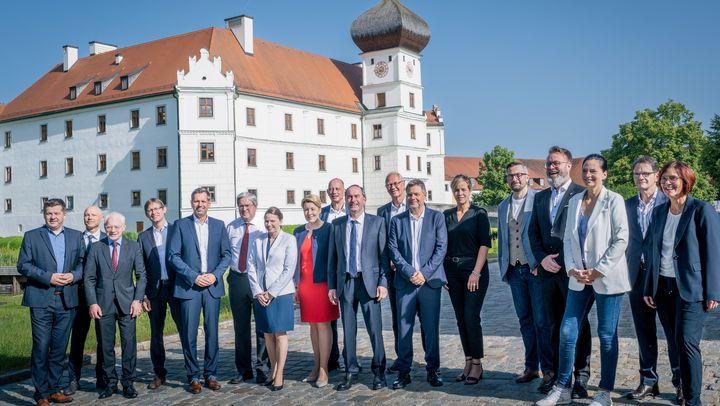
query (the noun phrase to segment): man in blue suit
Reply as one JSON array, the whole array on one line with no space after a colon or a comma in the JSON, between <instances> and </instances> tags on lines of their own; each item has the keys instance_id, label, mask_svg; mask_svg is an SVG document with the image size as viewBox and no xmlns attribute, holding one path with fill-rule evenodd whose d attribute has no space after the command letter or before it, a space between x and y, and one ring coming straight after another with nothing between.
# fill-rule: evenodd
<instances>
[{"instance_id":1,"label":"man in blue suit","mask_svg":"<svg viewBox=\"0 0 720 406\"><path fill-rule=\"evenodd\" d=\"M33 345L31 355L31 377L35 389L34 398L38 405L48 405L50 401L57 403L66 403L72 401L71 397L64 394L59 384L63 374L63 364L72 324L79 301L77 286L83 275L84 246L81 232L64 227L65 211L65 202L60 199L48 199L44 205L45 226L26 232L21 245L17 266L18 272L27 278L22 304L30 308Z\"/></svg>"},{"instance_id":2,"label":"man in blue suit","mask_svg":"<svg viewBox=\"0 0 720 406\"><path fill-rule=\"evenodd\" d=\"M385 375L386 360L382 334L382 325L381 302L387 295L387 285L386 274L388 265L386 241L385 221L380 217L365 213L366 194L359 185L352 185L346 191L345 197L349 210L349 215L336 219L331 230L328 258L328 296L332 303L341 305L344 336L344 352L346 371L345 380L335 388L340 391L349 390L359 371L356 347L357 325L357 309L359 304L363 315L373 351L371 367L375 376L372 389L376 390L387 386Z\"/></svg>"},{"instance_id":3,"label":"man in blue suit","mask_svg":"<svg viewBox=\"0 0 720 406\"><path fill-rule=\"evenodd\" d=\"M528 228L532 215L535 191L528 186L528 169L522 162L512 162L506 166L506 181L513 193L500 203L498 210L498 254L501 279L510 285L515 310L519 320L521 334L525 350L525 367L523 372L514 380L518 383L527 383L539 377L539 371L553 371L552 356L552 343L549 337L541 333L545 315L542 303L542 290L536 269L537 261L533 255L528 232Z\"/></svg>"},{"instance_id":4,"label":"man in blue suit","mask_svg":"<svg viewBox=\"0 0 720 406\"><path fill-rule=\"evenodd\" d=\"M178 300L174 296L175 273L168 259L167 252L168 242L174 227L168 223L165 217L167 210L163 201L156 198L150 198L144 205L146 216L152 224L149 228L140 233L138 237L147 275L147 281L143 308L149 315L151 333L150 346L151 359L155 376L147 388L153 390L158 388L166 382L167 370L165 366L165 352L163 335L168 306L172 318L178 328L179 333L181 330L180 313Z\"/></svg>"},{"instance_id":5,"label":"man in blue suit","mask_svg":"<svg viewBox=\"0 0 720 406\"><path fill-rule=\"evenodd\" d=\"M192 215L176 221L173 232L169 239L168 256L176 274L174 296L180 300L181 328L181 339L189 385L188 389L193 395L201 392L200 378L201 374L197 356L197 332L201 310L203 312L205 337L204 369L203 373L206 388L217 391L221 387L217 380L217 363L219 354L218 331L220 299L225 293L223 277L228 268L231 257L230 244L226 228L222 221L209 217L207 212L211 205L209 194L206 188L198 188L191 193Z\"/></svg>"},{"instance_id":6,"label":"man in blue suit","mask_svg":"<svg viewBox=\"0 0 720 406\"><path fill-rule=\"evenodd\" d=\"M399 373L393 384L393 389L405 388L411 381L410 376L413 354L412 336L415 318L418 313L423 330L426 349L425 353L427 380L433 387L442 386L443 382L438 373L440 364L439 343L439 326L441 291L446 279L443 263L447 248L447 231L443 214L425 206L426 190L424 183L420 180L414 179L407 183L406 190L408 211L392 218L388 246L391 258L396 267L395 284L397 291L397 304L399 331L399 357L397 362Z\"/></svg>"},{"instance_id":7,"label":"man in blue suit","mask_svg":"<svg viewBox=\"0 0 720 406\"><path fill-rule=\"evenodd\" d=\"M658 163L653 157L643 156L635 160L632 167L633 173L633 179L639 194L626 200L626 211L628 216L629 238L626 254L628 264L629 278L632 289L629 293L629 299L638 343L640 371L640 384L635 390L626 394L627 399L640 400L658 395L659 391L657 368L658 348L656 329L656 310L646 305L643 299L645 277L647 272L646 259L642 254L643 243L646 238L654 208L663 204L667 199L663 193L657 188L658 172ZM672 373L672 383L677 389L680 385L679 360L675 341L669 331L666 331L668 351Z\"/></svg>"}]
</instances>

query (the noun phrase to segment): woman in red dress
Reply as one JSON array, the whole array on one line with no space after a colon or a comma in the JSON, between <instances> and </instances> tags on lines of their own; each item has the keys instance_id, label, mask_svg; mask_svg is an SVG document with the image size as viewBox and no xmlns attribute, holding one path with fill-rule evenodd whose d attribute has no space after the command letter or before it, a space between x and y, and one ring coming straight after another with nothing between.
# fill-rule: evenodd
<instances>
[{"instance_id":1,"label":"woman in red dress","mask_svg":"<svg viewBox=\"0 0 720 406\"><path fill-rule=\"evenodd\" d=\"M332 224L323 222L319 217L321 206L320 199L314 195L309 195L302 200L303 211L307 224L297 228L294 232L297 241L298 255L296 278L298 289L298 298L300 306L301 321L309 323L311 328L311 339L314 355L314 368L303 382L313 383L317 387L322 387L328 385L328 377L327 366L332 344L332 333L330 327L330 321L339 319L339 308L328 300L327 267L329 240Z\"/></svg>"}]
</instances>

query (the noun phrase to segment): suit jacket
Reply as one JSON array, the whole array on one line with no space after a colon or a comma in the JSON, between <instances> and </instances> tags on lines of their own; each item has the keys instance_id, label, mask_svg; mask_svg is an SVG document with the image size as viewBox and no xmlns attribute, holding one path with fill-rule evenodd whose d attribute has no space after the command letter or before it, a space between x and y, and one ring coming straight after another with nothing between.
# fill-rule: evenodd
<instances>
[{"instance_id":1,"label":"suit jacket","mask_svg":"<svg viewBox=\"0 0 720 406\"><path fill-rule=\"evenodd\" d=\"M147 278L147 282L145 294L149 300L156 297L160 290L161 276L161 261L165 262L169 284L172 293L174 290L175 276L175 272L167 254L167 250L174 226L168 223L167 227L166 250L164 258L160 258L155 241L153 230L153 226L151 226L138 235L138 240L144 261Z\"/></svg>"},{"instance_id":2,"label":"suit jacket","mask_svg":"<svg viewBox=\"0 0 720 406\"><path fill-rule=\"evenodd\" d=\"M674 263L676 280L680 297L687 302L694 302L710 300L720 300L720 259L718 255L720 251L720 220L712 205L688 195L678 226L674 241ZM655 296L657 289L657 283L660 272L660 263L664 228L670 206L670 202L665 202L654 210L644 252L648 268L645 281L645 296Z\"/></svg>"},{"instance_id":3,"label":"suit jacket","mask_svg":"<svg viewBox=\"0 0 720 406\"><path fill-rule=\"evenodd\" d=\"M635 195L625 201L626 210L628 219L629 238L626 252L626 256L628 267L630 285L635 287L635 283L640 273L640 262L644 242L649 234L650 225L648 223L648 230L646 230L646 237L643 237L642 231L638 222L637 210L639 205L639 196ZM667 197L658 189L655 205L655 208L667 201Z\"/></svg>"},{"instance_id":4,"label":"suit jacket","mask_svg":"<svg viewBox=\"0 0 720 406\"><path fill-rule=\"evenodd\" d=\"M223 276L227 270L231 260L231 249L227 231L223 222L214 218L208 217L207 272L215 275L216 281L213 285L203 288L196 285L194 280L201 274L201 262L199 245L194 223L194 216L190 215L175 222L172 236L168 237L169 242L167 250L168 257L176 273L174 294L176 298L189 299L200 294L203 289L208 289L213 297L219 298L225 295Z\"/></svg>"},{"instance_id":5,"label":"suit jacket","mask_svg":"<svg viewBox=\"0 0 720 406\"><path fill-rule=\"evenodd\" d=\"M386 230L388 235L387 238L389 241L389 236L391 221L391 213L392 201L384 205L380 206L377 210L377 216L384 218ZM392 272L392 268L389 266L391 259L388 250L388 272ZM391 277L394 277L390 274L387 274Z\"/></svg>"},{"instance_id":6,"label":"suit jacket","mask_svg":"<svg viewBox=\"0 0 720 406\"><path fill-rule=\"evenodd\" d=\"M56 288L50 284L51 276L57 269L57 260L63 261L63 272L71 272L74 278L72 283L61 288L63 293L62 299L66 307L71 308L78 306L78 285L83 277L83 263L85 255L84 244L81 232L65 227L64 231L65 241L65 257L56 260L48 234L48 228L44 226L26 232L22 241L17 264L18 272L27 278L22 301L22 306L46 308L51 302Z\"/></svg>"},{"instance_id":7,"label":"suit jacket","mask_svg":"<svg viewBox=\"0 0 720 406\"><path fill-rule=\"evenodd\" d=\"M530 224L528 229L530 241L534 258L538 261L538 266L539 274L544 277L553 277L559 275L566 278L563 245L563 238L565 230L567 215L567 209L570 198L574 195L583 191L586 188L571 182L560 204L553 223L550 219L550 202L552 189L548 188L536 193L533 208ZM553 254L560 254L554 260L562 267L556 274L547 271L542 267L541 262L546 256Z\"/></svg>"},{"instance_id":8,"label":"suit jacket","mask_svg":"<svg viewBox=\"0 0 720 406\"><path fill-rule=\"evenodd\" d=\"M117 271L113 271L110 250L110 240L106 238L92 244L84 268L84 275L85 293L88 305L99 304L103 314L109 314L116 299L122 314L129 314L132 301L143 299L147 282L144 263L140 246L137 242L121 237ZM135 282L133 282L133 273L135 277Z\"/></svg>"},{"instance_id":9,"label":"suit jacket","mask_svg":"<svg viewBox=\"0 0 720 406\"><path fill-rule=\"evenodd\" d=\"M313 283L320 283L327 282L328 278L328 254L330 237L332 225L326 222L320 228L313 230L311 239L312 249L313 279ZM293 233L297 242L297 264L295 274L295 282L299 285L300 275L301 259L300 250L308 232L303 224L295 229Z\"/></svg>"},{"instance_id":10,"label":"suit jacket","mask_svg":"<svg viewBox=\"0 0 720 406\"><path fill-rule=\"evenodd\" d=\"M360 269L365 287L369 296L373 298L377 296L377 286L387 287L387 281L386 276L389 266L386 238L387 234L384 220L380 217L365 212L362 235L360 239ZM336 289L338 298L343 294L348 261L348 255L345 251L346 239L346 231L350 216L345 216L334 220L331 232L328 259L328 283L329 289Z\"/></svg>"},{"instance_id":11,"label":"suit jacket","mask_svg":"<svg viewBox=\"0 0 720 406\"><path fill-rule=\"evenodd\" d=\"M444 258L447 251L447 231L444 216L439 212L426 207L420 237L420 246L419 253L420 271L425 278L428 285L433 288L441 288L446 282L446 277L443 265ZM391 259L396 264L395 287L400 290L411 284L409 280L416 271L412 264L413 260L412 243L412 234L410 222L410 209L392 218L388 246Z\"/></svg>"},{"instance_id":12,"label":"suit jacket","mask_svg":"<svg viewBox=\"0 0 720 406\"><path fill-rule=\"evenodd\" d=\"M331 205L327 205L321 209L320 215L320 219L325 222L327 222L331 207ZM345 215L349 214L348 213L347 205L345 205Z\"/></svg>"},{"instance_id":13,"label":"suit jacket","mask_svg":"<svg viewBox=\"0 0 720 406\"><path fill-rule=\"evenodd\" d=\"M498 205L498 253L501 278L503 281L508 282L507 277L507 271L510 265L510 252L508 242L508 219L509 205L511 204L512 196L511 194ZM528 230L532 215L535 195L537 192L529 187L525 200L522 216L522 224L521 229L522 239L521 243L530 268L531 270L537 267L538 263L532 252Z\"/></svg>"},{"instance_id":14,"label":"suit jacket","mask_svg":"<svg viewBox=\"0 0 720 406\"><path fill-rule=\"evenodd\" d=\"M631 290L625 253L628 239L628 224L624 201L622 196L603 187L588 221L584 246L580 246L578 227L578 220L582 204L583 193L578 193L571 198L567 212L568 216L563 240L566 271L570 269L595 269L604 276L597 279L592 284L594 291L601 294L619 294ZM583 290L585 285L578 282L574 277L569 277L569 288L578 291ZM585 255L585 266L583 266L583 251Z\"/></svg>"},{"instance_id":15,"label":"suit jacket","mask_svg":"<svg viewBox=\"0 0 720 406\"><path fill-rule=\"evenodd\" d=\"M253 245L249 249L249 257L247 270L249 282L253 297L266 291L273 297L295 293L295 287L293 279L296 268L297 254L297 247L295 238L289 234L281 231L268 251L269 238L267 233L264 233L255 240Z\"/></svg>"}]
</instances>

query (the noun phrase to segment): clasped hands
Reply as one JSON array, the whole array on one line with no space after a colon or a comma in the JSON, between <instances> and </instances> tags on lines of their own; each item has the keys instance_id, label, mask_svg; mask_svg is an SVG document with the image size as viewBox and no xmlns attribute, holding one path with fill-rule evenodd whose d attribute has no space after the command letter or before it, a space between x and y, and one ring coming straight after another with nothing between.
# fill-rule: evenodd
<instances>
[{"instance_id":1,"label":"clasped hands","mask_svg":"<svg viewBox=\"0 0 720 406\"><path fill-rule=\"evenodd\" d=\"M409 279L410 280L408 281L417 286L422 286L426 281L426 280L423 274L418 270L416 270Z\"/></svg>"},{"instance_id":2,"label":"clasped hands","mask_svg":"<svg viewBox=\"0 0 720 406\"><path fill-rule=\"evenodd\" d=\"M382 301L387 296L388 292L387 288L383 286L377 286L376 291L376 295L375 300L378 302ZM333 305L338 305L339 301L337 295L337 291L334 289L330 289L328 292L328 297L330 301Z\"/></svg>"},{"instance_id":3,"label":"clasped hands","mask_svg":"<svg viewBox=\"0 0 720 406\"><path fill-rule=\"evenodd\" d=\"M131 318L135 318L141 314L143 310L143 307L140 300L133 300L131 304L130 311ZM91 318L95 320L99 320L102 316L102 310L98 304L91 304L89 307L89 314Z\"/></svg>"},{"instance_id":4,"label":"clasped hands","mask_svg":"<svg viewBox=\"0 0 720 406\"><path fill-rule=\"evenodd\" d=\"M210 273L205 273L197 276L195 280L195 284L202 288L207 287L213 285L216 281L217 280L214 274Z\"/></svg>"},{"instance_id":5,"label":"clasped hands","mask_svg":"<svg viewBox=\"0 0 720 406\"><path fill-rule=\"evenodd\" d=\"M569 275L575 278L579 283L587 285L591 285L596 279L603 277L603 274L599 272L595 269L576 269L574 268L569 271Z\"/></svg>"},{"instance_id":6,"label":"clasped hands","mask_svg":"<svg viewBox=\"0 0 720 406\"><path fill-rule=\"evenodd\" d=\"M262 292L255 296L263 307L267 307L271 302L274 298L269 292Z\"/></svg>"},{"instance_id":7,"label":"clasped hands","mask_svg":"<svg viewBox=\"0 0 720 406\"><path fill-rule=\"evenodd\" d=\"M52 286L65 286L71 284L74 280L74 276L69 271L65 273L52 273L50 283Z\"/></svg>"}]
</instances>

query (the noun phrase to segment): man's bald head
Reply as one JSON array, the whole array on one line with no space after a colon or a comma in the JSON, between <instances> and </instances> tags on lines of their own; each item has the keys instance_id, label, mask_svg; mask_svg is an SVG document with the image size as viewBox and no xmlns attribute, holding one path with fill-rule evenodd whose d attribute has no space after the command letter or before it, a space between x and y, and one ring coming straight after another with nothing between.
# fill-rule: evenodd
<instances>
[{"instance_id":1,"label":"man's bald head","mask_svg":"<svg viewBox=\"0 0 720 406\"><path fill-rule=\"evenodd\" d=\"M83 219L86 230L94 234L98 230L100 225L103 221L103 215L101 210L96 206L88 206L84 211Z\"/></svg>"}]
</instances>

